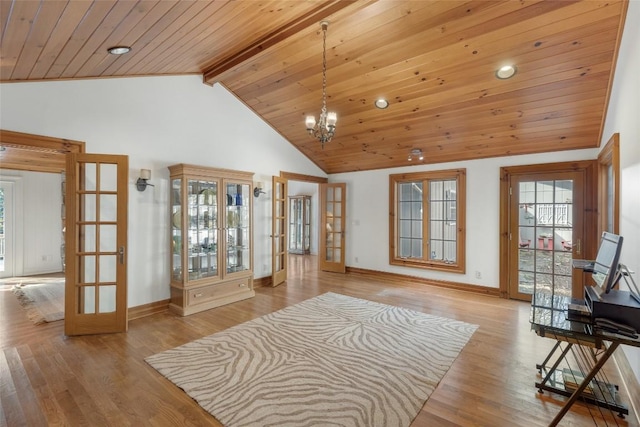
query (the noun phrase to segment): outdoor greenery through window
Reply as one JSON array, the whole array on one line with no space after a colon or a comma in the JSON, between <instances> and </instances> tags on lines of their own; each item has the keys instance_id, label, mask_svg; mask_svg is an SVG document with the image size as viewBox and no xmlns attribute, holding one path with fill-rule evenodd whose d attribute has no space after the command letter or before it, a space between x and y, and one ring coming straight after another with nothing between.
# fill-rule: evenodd
<instances>
[{"instance_id":1,"label":"outdoor greenery through window","mask_svg":"<svg viewBox=\"0 0 640 427\"><path fill-rule=\"evenodd\" d=\"M466 183L465 184L465 169L450 170L390 175L390 264L451 271L464 273L464 250L465 222L464 207Z\"/></svg>"}]
</instances>

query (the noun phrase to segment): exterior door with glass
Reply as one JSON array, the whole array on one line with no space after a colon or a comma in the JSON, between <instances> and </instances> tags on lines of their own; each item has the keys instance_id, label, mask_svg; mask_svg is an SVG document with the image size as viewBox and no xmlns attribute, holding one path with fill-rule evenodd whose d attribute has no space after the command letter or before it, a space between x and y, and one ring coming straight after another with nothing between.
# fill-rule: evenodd
<instances>
[{"instance_id":1,"label":"exterior door with glass","mask_svg":"<svg viewBox=\"0 0 640 427\"><path fill-rule=\"evenodd\" d=\"M583 258L583 240L585 202L584 197L585 180L583 172L578 171L561 172L521 175L512 175L510 182L510 196L509 215L510 219L509 262L509 297L529 301L533 292L543 290L559 295L574 297L581 297L582 289L581 281L573 279L576 273L572 267L573 258Z\"/></svg>"}]
</instances>

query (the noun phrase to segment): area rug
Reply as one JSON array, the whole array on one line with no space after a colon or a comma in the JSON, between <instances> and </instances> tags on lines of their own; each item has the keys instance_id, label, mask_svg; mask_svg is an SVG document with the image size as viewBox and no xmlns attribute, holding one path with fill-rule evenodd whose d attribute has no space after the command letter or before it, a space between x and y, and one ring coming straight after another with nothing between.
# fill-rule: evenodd
<instances>
[{"instance_id":1,"label":"area rug","mask_svg":"<svg viewBox=\"0 0 640 427\"><path fill-rule=\"evenodd\" d=\"M30 320L37 324L56 321L64 319L64 294L65 282L64 278L22 278L11 280L15 283L12 290L21 304L25 309Z\"/></svg>"},{"instance_id":2,"label":"area rug","mask_svg":"<svg viewBox=\"0 0 640 427\"><path fill-rule=\"evenodd\" d=\"M295 427L316 425L329 426L409 426L476 329L475 325L333 293L327 293L209 336L146 358L147 363L183 390L226 427L261 426Z\"/></svg>"}]
</instances>

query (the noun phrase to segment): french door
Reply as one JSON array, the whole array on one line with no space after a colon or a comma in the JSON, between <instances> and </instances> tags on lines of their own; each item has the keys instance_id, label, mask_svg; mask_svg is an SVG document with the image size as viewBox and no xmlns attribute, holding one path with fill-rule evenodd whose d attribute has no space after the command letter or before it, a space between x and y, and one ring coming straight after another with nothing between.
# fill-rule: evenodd
<instances>
[{"instance_id":1,"label":"french door","mask_svg":"<svg viewBox=\"0 0 640 427\"><path fill-rule=\"evenodd\" d=\"M127 262L127 244L128 156L123 156L76 153L68 154L66 169L66 228L65 311L65 335L76 335L121 332L127 331Z\"/></svg>"},{"instance_id":2,"label":"french door","mask_svg":"<svg viewBox=\"0 0 640 427\"><path fill-rule=\"evenodd\" d=\"M323 271L339 272L343 273L346 271L345 262L345 236L346 214L346 183L322 183L320 187L321 222L324 226L320 226L319 269Z\"/></svg>"},{"instance_id":3,"label":"french door","mask_svg":"<svg viewBox=\"0 0 640 427\"><path fill-rule=\"evenodd\" d=\"M277 286L286 281L287 275L287 226L288 222L287 217L288 215L287 202L288 197L287 186L288 179L284 178L273 176L272 183L273 187L272 214L272 286Z\"/></svg>"},{"instance_id":4,"label":"french door","mask_svg":"<svg viewBox=\"0 0 640 427\"><path fill-rule=\"evenodd\" d=\"M585 201L585 174L581 170L568 171L514 174L509 178L509 208L508 289L510 298L530 300L533 291L547 291L557 295L581 298L583 290L581 276L572 267L572 258L584 258Z\"/></svg>"}]
</instances>

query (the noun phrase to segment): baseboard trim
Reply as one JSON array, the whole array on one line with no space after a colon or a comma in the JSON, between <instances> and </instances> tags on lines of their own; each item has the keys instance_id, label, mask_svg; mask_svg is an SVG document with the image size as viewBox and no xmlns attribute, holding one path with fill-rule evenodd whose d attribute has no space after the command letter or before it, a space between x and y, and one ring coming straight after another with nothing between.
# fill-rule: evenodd
<instances>
[{"instance_id":1,"label":"baseboard trim","mask_svg":"<svg viewBox=\"0 0 640 427\"><path fill-rule=\"evenodd\" d=\"M623 386L626 390L626 393L629 398L630 414L632 413L635 418L635 421L640 424L640 383L634 373L624 351L620 348L618 348L613 355L614 360L622 379Z\"/></svg>"},{"instance_id":2,"label":"baseboard trim","mask_svg":"<svg viewBox=\"0 0 640 427\"><path fill-rule=\"evenodd\" d=\"M167 311L169 308L169 304L170 300L166 299L139 306L128 308L128 319L132 320L140 318Z\"/></svg>"},{"instance_id":3,"label":"baseboard trim","mask_svg":"<svg viewBox=\"0 0 640 427\"><path fill-rule=\"evenodd\" d=\"M352 267L346 267L346 273L363 275L369 277L373 277L390 282L403 283L401 282L411 281L444 288L466 291L484 295L500 297L500 289L467 284L459 282L446 281L429 279L413 276ZM272 287L272 279L270 275L262 278L254 279L254 288L263 287Z\"/></svg>"},{"instance_id":4,"label":"baseboard trim","mask_svg":"<svg viewBox=\"0 0 640 427\"><path fill-rule=\"evenodd\" d=\"M267 277L258 278L253 280L253 285L254 289L257 287L271 287L272 281L272 277L270 276L265 276Z\"/></svg>"},{"instance_id":5,"label":"baseboard trim","mask_svg":"<svg viewBox=\"0 0 640 427\"><path fill-rule=\"evenodd\" d=\"M414 276L364 269L352 267L347 267L346 269L347 273L354 274L358 274L370 277L374 277L380 279L390 282L404 282L409 281L450 289L466 291L489 296L500 297L500 289L468 284L457 282L430 279Z\"/></svg>"}]
</instances>

